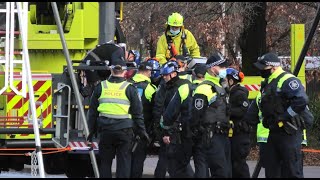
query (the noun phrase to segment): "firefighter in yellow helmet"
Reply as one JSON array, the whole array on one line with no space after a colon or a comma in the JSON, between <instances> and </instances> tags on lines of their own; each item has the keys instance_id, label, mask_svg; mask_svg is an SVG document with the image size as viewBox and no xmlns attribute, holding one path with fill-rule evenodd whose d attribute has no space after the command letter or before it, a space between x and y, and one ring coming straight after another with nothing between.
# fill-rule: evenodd
<instances>
[{"instance_id":1,"label":"firefighter in yellow helmet","mask_svg":"<svg viewBox=\"0 0 320 180\"><path fill-rule=\"evenodd\" d=\"M182 55L185 57L189 57L193 58L196 57L200 57L200 52L199 47L196 40L193 35L190 31L184 28L183 21L183 16L176 12L174 12L168 17L166 25L166 30L164 34L160 37L157 43L156 57L158 58L161 65L167 62L167 60L168 60L177 55Z\"/></svg>"}]
</instances>

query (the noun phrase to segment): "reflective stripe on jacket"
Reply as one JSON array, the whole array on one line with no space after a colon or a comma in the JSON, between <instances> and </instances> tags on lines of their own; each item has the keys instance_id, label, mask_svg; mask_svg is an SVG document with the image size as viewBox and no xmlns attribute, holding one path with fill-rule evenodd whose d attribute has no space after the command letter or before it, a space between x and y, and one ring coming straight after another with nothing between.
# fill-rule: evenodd
<instances>
[{"instance_id":1,"label":"reflective stripe on jacket","mask_svg":"<svg viewBox=\"0 0 320 180\"><path fill-rule=\"evenodd\" d=\"M196 40L193 35L189 30L185 29L184 29L186 36L185 43L191 57L200 57L200 50ZM166 36L165 32L159 39L157 43L156 58L159 59L159 62L161 65L167 62L166 54L168 49L168 45L166 37ZM181 32L177 35L172 37L172 38L174 45L177 49L179 55L182 55L183 53L182 47L181 44L182 40L181 36L182 34ZM169 31L169 35L171 34Z\"/></svg>"},{"instance_id":2,"label":"reflective stripe on jacket","mask_svg":"<svg viewBox=\"0 0 320 180\"><path fill-rule=\"evenodd\" d=\"M191 83L192 81L192 75L188 74L184 74L186 75L180 75L178 76L182 79L186 79L190 81Z\"/></svg>"}]
</instances>

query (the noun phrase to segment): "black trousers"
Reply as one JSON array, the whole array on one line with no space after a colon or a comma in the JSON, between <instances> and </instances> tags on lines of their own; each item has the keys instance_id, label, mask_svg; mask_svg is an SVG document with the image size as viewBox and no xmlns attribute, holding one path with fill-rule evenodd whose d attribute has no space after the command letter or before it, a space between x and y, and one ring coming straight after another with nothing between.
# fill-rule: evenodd
<instances>
[{"instance_id":1,"label":"black trousers","mask_svg":"<svg viewBox=\"0 0 320 180\"><path fill-rule=\"evenodd\" d=\"M131 170L131 178L142 178L143 172L144 162L146 158L147 154L147 147L148 149L147 142L142 140L138 143L138 144L134 152L132 152Z\"/></svg>"},{"instance_id":2,"label":"black trousers","mask_svg":"<svg viewBox=\"0 0 320 180\"><path fill-rule=\"evenodd\" d=\"M168 167L167 150L167 145L161 140L159 142L160 145L158 153L158 160L157 165L155 169L154 176L156 178L165 178Z\"/></svg>"},{"instance_id":3,"label":"black trousers","mask_svg":"<svg viewBox=\"0 0 320 180\"><path fill-rule=\"evenodd\" d=\"M168 167L169 173L171 178L193 178L194 176L194 172L190 164L190 160L192 153L192 139L190 138L186 138L182 140L181 144L179 143L175 143L171 142L168 146L167 154L168 160Z\"/></svg>"},{"instance_id":4,"label":"black trousers","mask_svg":"<svg viewBox=\"0 0 320 180\"><path fill-rule=\"evenodd\" d=\"M265 167L264 162L268 161L268 158L266 153L268 150L267 143L259 143L259 152L260 160L262 164L262 167ZM275 172L270 173L272 174L267 174L270 172L265 171L265 176L266 178L270 177L275 176L279 177L284 178L285 171L282 167L282 169ZM302 174L302 178L304 177L303 168L303 163L304 153L305 152L301 151L300 156L300 164L299 162L300 171Z\"/></svg>"},{"instance_id":5,"label":"black trousers","mask_svg":"<svg viewBox=\"0 0 320 180\"><path fill-rule=\"evenodd\" d=\"M193 138L192 156L194 161L194 165L195 169L194 178L208 178L209 176L209 171L208 166L206 161L206 157L204 152L204 148L201 137L202 136L198 136Z\"/></svg>"},{"instance_id":6,"label":"black trousers","mask_svg":"<svg viewBox=\"0 0 320 180\"><path fill-rule=\"evenodd\" d=\"M303 178L303 171L301 168L301 157L302 159L301 150L301 141L302 143L301 131L297 131L294 135L289 135L284 132L270 132L266 146L267 146L266 157L267 155L268 159L265 163L265 167L266 175L268 175L268 178L278 178L282 177L287 178Z\"/></svg>"},{"instance_id":7,"label":"black trousers","mask_svg":"<svg viewBox=\"0 0 320 180\"><path fill-rule=\"evenodd\" d=\"M205 145L205 152L208 165L211 175L212 178L230 178L232 177L231 152L230 142L229 137L223 134L213 134L209 145Z\"/></svg>"},{"instance_id":8,"label":"black trousers","mask_svg":"<svg viewBox=\"0 0 320 180\"><path fill-rule=\"evenodd\" d=\"M231 139L231 151L232 171L232 178L250 178L249 166L248 165L246 161L246 159L250 152L250 134L246 133L242 133L240 134L234 134L232 138Z\"/></svg>"},{"instance_id":9,"label":"black trousers","mask_svg":"<svg viewBox=\"0 0 320 180\"><path fill-rule=\"evenodd\" d=\"M112 160L116 155L116 178L130 178L131 164L131 152L133 137L133 130L130 128L127 129L118 130L114 131L110 131L104 130L98 133L100 137L99 147L100 165L99 169L100 177L103 178L112 178Z\"/></svg>"}]
</instances>

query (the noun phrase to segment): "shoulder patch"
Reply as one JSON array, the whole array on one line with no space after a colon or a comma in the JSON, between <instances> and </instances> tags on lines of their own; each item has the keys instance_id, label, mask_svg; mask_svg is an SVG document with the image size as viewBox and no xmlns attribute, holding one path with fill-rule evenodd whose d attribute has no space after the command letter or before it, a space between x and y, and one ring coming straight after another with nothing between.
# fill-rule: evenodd
<instances>
[{"instance_id":1,"label":"shoulder patch","mask_svg":"<svg viewBox=\"0 0 320 180\"><path fill-rule=\"evenodd\" d=\"M242 105L245 107L248 107L249 104L247 103L249 102L243 101Z\"/></svg>"},{"instance_id":2,"label":"shoulder patch","mask_svg":"<svg viewBox=\"0 0 320 180\"><path fill-rule=\"evenodd\" d=\"M299 84L297 80L293 80L289 82L289 85L292 90L295 90L299 88Z\"/></svg>"},{"instance_id":3,"label":"shoulder patch","mask_svg":"<svg viewBox=\"0 0 320 180\"><path fill-rule=\"evenodd\" d=\"M203 108L204 103L203 99L198 99L200 98L196 99L195 100L195 108L199 110Z\"/></svg>"}]
</instances>

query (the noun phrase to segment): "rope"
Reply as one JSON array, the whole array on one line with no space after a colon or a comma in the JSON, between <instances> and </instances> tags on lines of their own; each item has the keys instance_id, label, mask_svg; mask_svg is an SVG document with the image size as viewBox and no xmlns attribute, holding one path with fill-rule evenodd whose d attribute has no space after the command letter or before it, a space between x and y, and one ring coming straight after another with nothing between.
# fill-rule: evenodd
<instances>
[{"instance_id":1,"label":"rope","mask_svg":"<svg viewBox=\"0 0 320 180\"><path fill-rule=\"evenodd\" d=\"M9 150L35 150L35 148L0 148L0 151L6 150L4 151ZM70 151L72 149L69 147L65 147L67 148L44 148L40 149L43 151L48 150L59 150L66 149Z\"/></svg>"},{"instance_id":2,"label":"rope","mask_svg":"<svg viewBox=\"0 0 320 180\"><path fill-rule=\"evenodd\" d=\"M43 155L57 153L68 151L69 151L73 150L69 147L65 148L44 148L41 150L48 151L52 151L50 152L44 152L42 153ZM0 156L31 156L31 153L29 152L25 153L0 153ZM35 151L35 148L10 148L6 149L4 148L0 148L0 152L2 150L15 151L13 150L18 151L27 150L31 150Z\"/></svg>"},{"instance_id":3,"label":"rope","mask_svg":"<svg viewBox=\"0 0 320 180\"><path fill-rule=\"evenodd\" d=\"M320 153L320 150L312 149L302 149L303 152L309 152L316 153Z\"/></svg>"}]
</instances>

